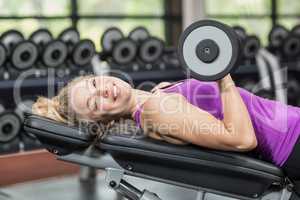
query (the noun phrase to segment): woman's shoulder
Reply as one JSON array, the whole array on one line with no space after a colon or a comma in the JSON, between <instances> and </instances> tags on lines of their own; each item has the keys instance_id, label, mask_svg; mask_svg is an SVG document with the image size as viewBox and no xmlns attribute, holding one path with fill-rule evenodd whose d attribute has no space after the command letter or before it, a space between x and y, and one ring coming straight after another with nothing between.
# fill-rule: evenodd
<instances>
[{"instance_id":1,"label":"woman's shoulder","mask_svg":"<svg viewBox=\"0 0 300 200\"><path fill-rule=\"evenodd\" d=\"M186 97L179 93L158 93L158 94L151 96L143 105L143 115L160 115L169 111L174 111L174 110L184 106L187 102Z\"/></svg>"}]
</instances>

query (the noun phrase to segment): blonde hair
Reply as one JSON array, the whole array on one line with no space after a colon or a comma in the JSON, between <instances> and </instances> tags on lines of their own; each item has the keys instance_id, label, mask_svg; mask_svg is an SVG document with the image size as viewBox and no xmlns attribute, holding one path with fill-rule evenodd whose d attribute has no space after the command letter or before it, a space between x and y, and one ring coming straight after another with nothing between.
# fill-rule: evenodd
<instances>
[{"instance_id":1,"label":"blonde hair","mask_svg":"<svg viewBox=\"0 0 300 200\"><path fill-rule=\"evenodd\" d=\"M58 95L51 98L43 97L42 96L38 97L37 101L33 104L32 109L32 113L38 115L54 120L60 122L66 123L77 124L78 123L78 119L74 111L70 108L69 103L69 92L68 92L71 87L81 81L95 76L93 75L88 75L84 76L81 76L76 78L71 81L64 87L59 91Z\"/></svg>"}]
</instances>

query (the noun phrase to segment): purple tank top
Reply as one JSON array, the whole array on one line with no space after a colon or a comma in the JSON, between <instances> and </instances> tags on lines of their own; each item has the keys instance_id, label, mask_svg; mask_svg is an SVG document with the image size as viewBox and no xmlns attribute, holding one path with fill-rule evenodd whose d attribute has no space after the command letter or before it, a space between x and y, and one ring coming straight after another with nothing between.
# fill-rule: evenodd
<instances>
[{"instance_id":1,"label":"purple tank top","mask_svg":"<svg viewBox=\"0 0 300 200\"><path fill-rule=\"evenodd\" d=\"M258 142L257 150L262 157L266 160L268 160L280 167L283 166L291 153L300 133L300 108L291 106L275 101L259 97L241 88L238 88L240 94L248 110L255 132ZM188 102L210 113L218 119L223 120L223 110L218 85L214 82L203 82L193 79L186 79L184 81L163 89L163 92L170 93L179 93L186 97ZM134 114L134 118L139 127L140 125L141 106L140 106Z\"/></svg>"}]
</instances>

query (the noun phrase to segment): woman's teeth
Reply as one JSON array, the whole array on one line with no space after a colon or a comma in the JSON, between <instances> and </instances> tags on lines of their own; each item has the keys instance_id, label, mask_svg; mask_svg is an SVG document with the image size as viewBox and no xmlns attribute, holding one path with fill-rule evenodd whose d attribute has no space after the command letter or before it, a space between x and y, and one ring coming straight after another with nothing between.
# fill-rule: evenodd
<instances>
[{"instance_id":1,"label":"woman's teeth","mask_svg":"<svg viewBox=\"0 0 300 200\"><path fill-rule=\"evenodd\" d=\"M117 89L115 85L113 87L113 96L115 100L117 96Z\"/></svg>"}]
</instances>

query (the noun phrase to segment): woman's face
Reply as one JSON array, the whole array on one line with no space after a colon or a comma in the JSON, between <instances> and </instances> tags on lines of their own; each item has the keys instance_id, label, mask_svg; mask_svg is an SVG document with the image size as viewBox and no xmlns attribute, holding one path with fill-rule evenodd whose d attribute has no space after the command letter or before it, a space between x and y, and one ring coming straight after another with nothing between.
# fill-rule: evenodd
<instances>
[{"instance_id":1,"label":"woman's face","mask_svg":"<svg viewBox=\"0 0 300 200\"><path fill-rule=\"evenodd\" d=\"M128 108L132 93L132 89L130 85L126 82L118 78L113 77L109 76L94 76L96 77L87 78L73 85L70 89L70 103L71 109L77 113L81 119L85 119L95 121L108 121L112 120L115 116L120 115L125 112Z\"/></svg>"}]
</instances>

